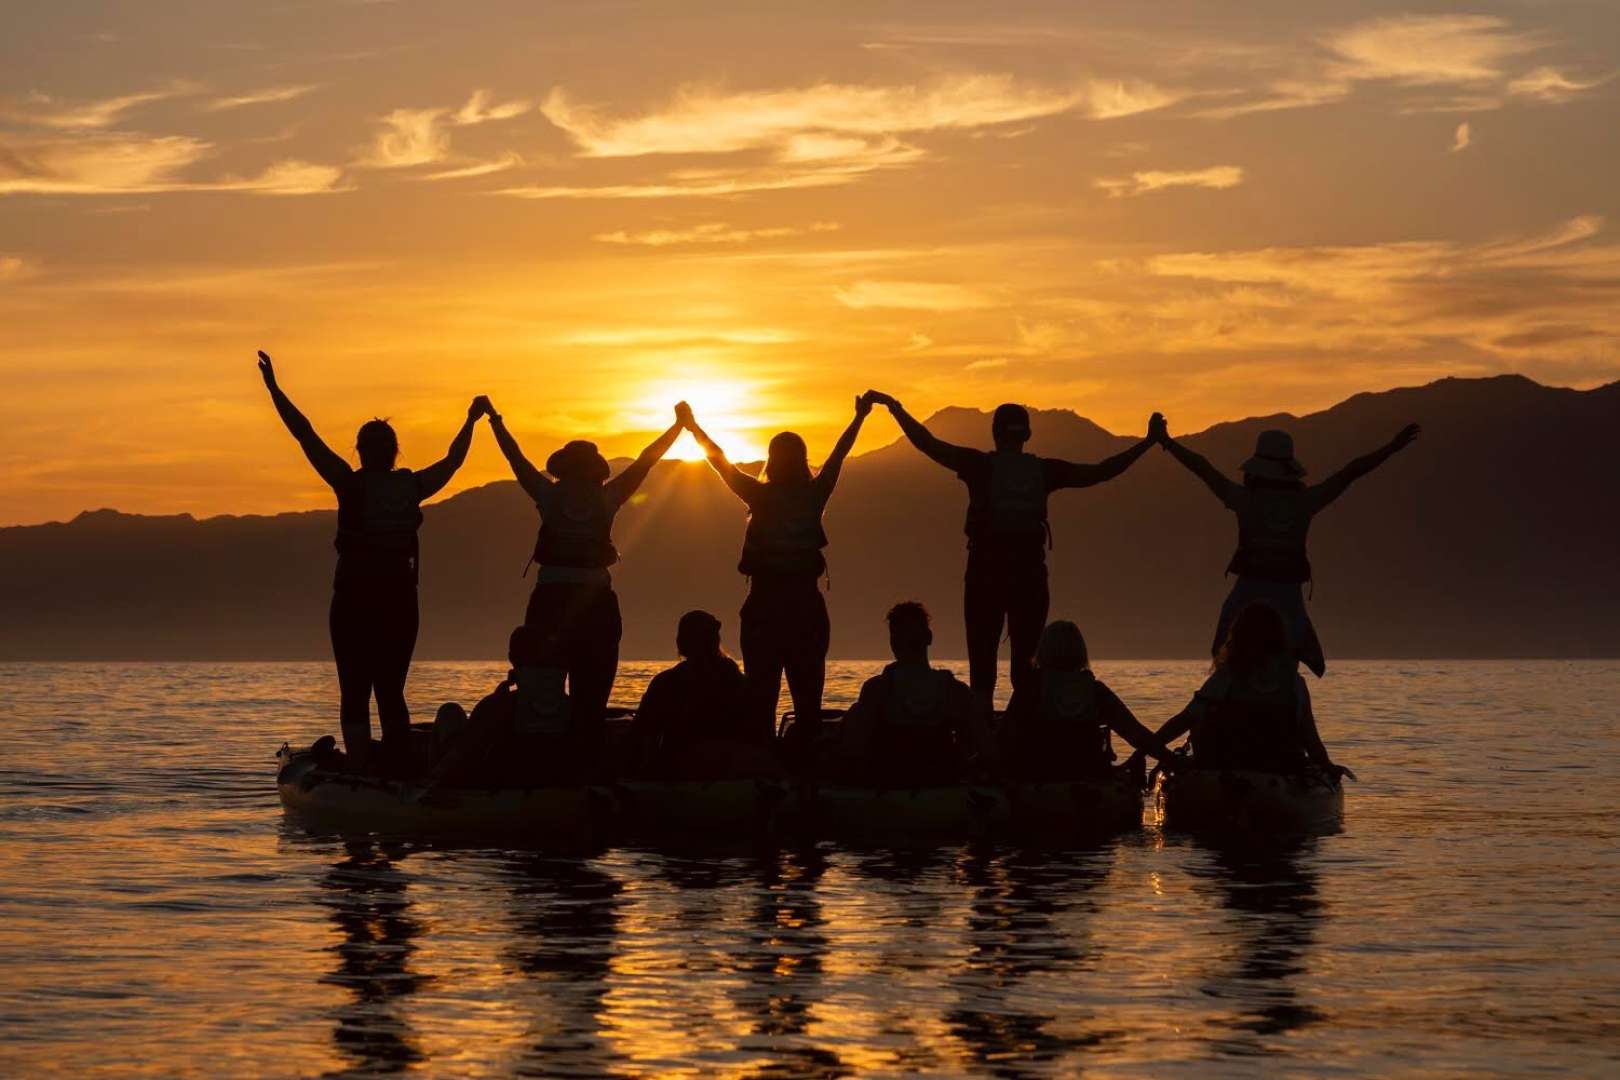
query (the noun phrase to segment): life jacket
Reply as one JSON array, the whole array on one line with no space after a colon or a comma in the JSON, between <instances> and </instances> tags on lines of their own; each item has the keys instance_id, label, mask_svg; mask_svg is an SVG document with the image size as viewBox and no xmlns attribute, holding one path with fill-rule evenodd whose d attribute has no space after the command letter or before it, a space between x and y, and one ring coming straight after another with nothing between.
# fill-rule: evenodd
<instances>
[{"instance_id":1,"label":"life jacket","mask_svg":"<svg viewBox=\"0 0 1620 1080\"><path fill-rule=\"evenodd\" d=\"M559 737L570 731L570 701L565 689L566 670L554 667L525 667L516 671L516 687L511 691L512 715L512 731L521 736Z\"/></svg>"},{"instance_id":2,"label":"life jacket","mask_svg":"<svg viewBox=\"0 0 1620 1080\"><path fill-rule=\"evenodd\" d=\"M1044 467L1037 456L1022 452L1013 453L998 451L988 454L989 472L987 484L982 492L971 492L966 531L971 540L987 544L1031 542L1039 543L1049 539L1048 496Z\"/></svg>"},{"instance_id":3,"label":"life jacket","mask_svg":"<svg viewBox=\"0 0 1620 1080\"><path fill-rule=\"evenodd\" d=\"M542 520L532 558L542 566L601 569L614 565L619 557L611 538L611 530L616 510L605 489L586 490L582 504L576 504L570 497L573 493L558 488L554 502L542 510Z\"/></svg>"},{"instance_id":4,"label":"life jacket","mask_svg":"<svg viewBox=\"0 0 1620 1080\"><path fill-rule=\"evenodd\" d=\"M1275 582L1302 583L1311 580L1312 572L1306 552L1306 539L1311 519L1310 511L1301 490L1262 488L1247 488L1245 501L1238 515L1239 537L1238 546L1228 566L1227 573Z\"/></svg>"},{"instance_id":5,"label":"life jacket","mask_svg":"<svg viewBox=\"0 0 1620 1080\"><path fill-rule=\"evenodd\" d=\"M343 562L353 567L386 571L408 569L414 576L419 557L418 530L423 518L420 508L418 486L413 473L406 468L386 471L362 469L352 474L350 482L338 489L338 525L335 546Z\"/></svg>"},{"instance_id":6,"label":"life jacket","mask_svg":"<svg viewBox=\"0 0 1620 1080\"><path fill-rule=\"evenodd\" d=\"M1299 678L1291 662L1277 663L1253 679L1229 679L1225 693L1206 701L1206 717L1190 731L1195 759L1203 767L1285 773L1301 771L1307 760L1299 726Z\"/></svg>"},{"instance_id":7,"label":"life jacket","mask_svg":"<svg viewBox=\"0 0 1620 1080\"><path fill-rule=\"evenodd\" d=\"M1039 756L1027 763L1033 766L1044 757L1046 766L1072 769L1076 764L1113 760L1109 729L1103 719L1098 681L1090 670L1066 671L1041 669L1038 685L1040 696L1026 739L1025 750Z\"/></svg>"},{"instance_id":8,"label":"life jacket","mask_svg":"<svg viewBox=\"0 0 1620 1080\"><path fill-rule=\"evenodd\" d=\"M827 567L822 552L829 542L822 525L822 507L818 488L812 483L768 483L760 484L751 507L739 568L744 575L801 573L817 576Z\"/></svg>"},{"instance_id":9,"label":"life jacket","mask_svg":"<svg viewBox=\"0 0 1620 1080\"><path fill-rule=\"evenodd\" d=\"M901 669L897 663L887 666L879 684L882 691L873 729L873 766L897 780L930 783L950 782L961 767L961 757L952 728L950 711L959 683L949 671L929 668L926 672Z\"/></svg>"}]
</instances>

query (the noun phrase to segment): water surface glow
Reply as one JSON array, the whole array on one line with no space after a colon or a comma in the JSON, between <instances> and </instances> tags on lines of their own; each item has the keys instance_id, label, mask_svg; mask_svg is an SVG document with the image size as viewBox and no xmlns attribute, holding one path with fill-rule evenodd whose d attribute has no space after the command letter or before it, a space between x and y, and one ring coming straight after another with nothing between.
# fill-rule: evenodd
<instances>
[{"instance_id":1,"label":"water surface glow","mask_svg":"<svg viewBox=\"0 0 1620 1080\"><path fill-rule=\"evenodd\" d=\"M1341 663L1314 690L1329 746L1359 773L1344 833L1269 854L1225 852L1148 828L1095 849L1056 853L952 848L923 854L818 848L713 859L624 847L585 859L311 835L282 817L273 787L273 748L331 729L335 681L326 665L0 665L0 1015L0 1074L305 1075L415 1071L425 1075L897 1075L925 1070L1013 1077L1098 1072L1206 1075L1272 1068L1297 1073L1612 1071L1620 1058L1620 780L1619 663ZM1196 662L1099 664L1102 674L1149 723L1169 715L1199 681ZM442 698L470 699L501 674L496 665L420 664L411 697L423 716ZM846 701L873 665L835 664L828 697ZM630 698L657 666L627 663L619 687Z\"/></svg>"}]
</instances>

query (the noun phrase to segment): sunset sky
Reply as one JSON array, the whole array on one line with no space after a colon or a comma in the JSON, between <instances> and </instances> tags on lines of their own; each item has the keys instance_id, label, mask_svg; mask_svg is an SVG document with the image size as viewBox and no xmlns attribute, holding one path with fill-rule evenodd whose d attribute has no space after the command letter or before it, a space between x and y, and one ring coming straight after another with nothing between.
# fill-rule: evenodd
<instances>
[{"instance_id":1,"label":"sunset sky","mask_svg":"<svg viewBox=\"0 0 1620 1080\"><path fill-rule=\"evenodd\" d=\"M1605 2L1438 5L1251 3L440 3L424 1L57 3L8 4L0 72L0 525L62 519L96 506L146 512L261 512L331 505L270 409L252 361L258 347L275 355L284 386L333 445L347 450L362 419L392 417L412 466L439 457L475 393L488 392L537 461L565 437L596 437L610 454L634 452L685 395L736 458L750 457L777 428L802 430L818 458L847 419L853 394L878 384L922 415L947 404L1070 407L1118 432L1138 432L1156 407L1182 431L1249 414L1319 409L1360 390L1507 371L1583 387L1620 377L1620 4ZM507 475L485 432L451 491ZM879 417L862 447L895 437Z\"/></svg>"}]
</instances>

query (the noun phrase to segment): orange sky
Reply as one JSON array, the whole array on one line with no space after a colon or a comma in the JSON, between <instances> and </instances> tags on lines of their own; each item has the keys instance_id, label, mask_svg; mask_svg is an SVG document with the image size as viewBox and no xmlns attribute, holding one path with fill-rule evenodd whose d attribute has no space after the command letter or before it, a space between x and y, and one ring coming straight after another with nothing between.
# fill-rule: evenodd
<instances>
[{"instance_id":1,"label":"orange sky","mask_svg":"<svg viewBox=\"0 0 1620 1080\"><path fill-rule=\"evenodd\" d=\"M335 446L375 413L394 418L410 465L438 458L474 393L489 392L538 460L562 437L596 437L610 453L633 452L684 393L739 458L784 426L802 430L819 456L845 421L853 394L876 383L922 414L947 404L1071 407L1117 431L1137 431L1158 407L1182 430L1234 416L1321 408L1358 390L1509 370L1581 387L1620 378L1620 246L1613 240L1620 140L1620 9L1611 4L994 4L581 4L378 2L249 4L29 4L7 12L0 86L0 524L65 518L85 508L204 513L282 510L331 502L278 425L254 373L254 349L269 349L291 394ZM453 490L505 474L483 433ZM895 436L878 417L863 446Z\"/></svg>"}]
</instances>

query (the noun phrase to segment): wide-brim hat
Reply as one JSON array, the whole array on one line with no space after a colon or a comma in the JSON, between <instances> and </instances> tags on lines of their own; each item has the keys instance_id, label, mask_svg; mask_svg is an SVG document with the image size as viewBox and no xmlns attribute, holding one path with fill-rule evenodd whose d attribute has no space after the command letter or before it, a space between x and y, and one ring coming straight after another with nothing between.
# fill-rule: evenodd
<instances>
[{"instance_id":1,"label":"wide-brim hat","mask_svg":"<svg viewBox=\"0 0 1620 1080\"><path fill-rule=\"evenodd\" d=\"M602 456L593 442L575 439L553 453L547 460L546 472L559 479L570 476L590 477L604 482L611 470L607 461Z\"/></svg>"},{"instance_id":2,"label":"wide-brim hat","mask_svg":"<svg viewBox=\"0 0 1620 1080\"><path fill-rule=\"evenodd\" d=\"M1280 480L1296 480L1306 475L1307 470L1295 457L1292 437L1285 431L1272 429L1261 432L1257 438L1254 454L1241 465L1241 470L1246 474Z\"/></svg>"}]
</instances>

